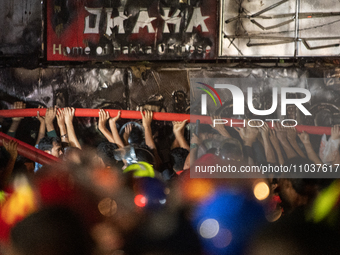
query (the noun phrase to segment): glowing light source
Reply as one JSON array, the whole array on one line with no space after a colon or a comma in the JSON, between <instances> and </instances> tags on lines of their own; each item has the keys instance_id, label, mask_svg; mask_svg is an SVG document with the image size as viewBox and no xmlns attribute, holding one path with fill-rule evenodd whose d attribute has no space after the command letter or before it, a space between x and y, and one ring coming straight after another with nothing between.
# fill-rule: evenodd
<instances>
[{"instance_id":1,"label":"glowing light source","mask_svg":"<svg viewBox=\"0 0 340 255\"><path fill-rule=\"evenodd\" d=\"M335 181L328 187L321 192L315 200L313 208L310 213L309 218L313 218L314 222L319 222L321 221L331 214L339 200L340 192L340 183L339 181Z\"/></svg>"},{"instance_id":2,"label":"glowing light source","mask_svg":"<svg viewBox=\"0 0 340 255\"><path fill-rule=\"evenodd\" d=\"M214 237L218 234L219 230L219 224L217 220L213 219L208 219L204 221L203 221L199 229L199 233L203 238L210 239Z\"/></svg>"},{"instance_id":3,"label":"glowing light source","mask_svg":"<svg viewBox=\"0 0 340 255\"><path fill-rule=\"evenodd\" d=\"M6 195L4 191L0 191L0 205L5 201Z\"/></svg>"},{"instance_id":4,"label":"glowing light source","mask_svg":"<svg viewBox=\"0 0 340 255\"><path fill-rule=\"evenodd\" d=\"M211 181L210 180L202 179L192 179L186 183L184 187L186 197L191 200L198 201L203 200L214 194L215 189Z\"/></svg>"},{"instance_id":5,"label":"glowing light source","mask_svg":"<svg viewBox=\"0 0 340 255\"><path fill-rule=\"evenodd\" d=\"M258 200L262 200L266 199L269 195L270 194L270 190L268 186L265 182L260 182L256 184L253 191L255 196Z\"/></svg>"},{"instance_id":6,"label":"glowing light source","mask_svg":"<svg viewBox=\"0 0 340 255\"><path fill-rule=\"evenodd\" d=\"M0 216L6 224L11 225L22 219L33 212L37 209L37 205L35 196L33 188L29 184L27 177L23 176L24 175L20 175L15 178L13 185L14 187L14 192L10 196L7 201L5 201L1 209L1 214Z\"/></svg>"},{"instance_id":7,"label":"glowing light source","mask_svg":"<svg viewBox=\"0 0 340 255\"><path fill-rule=\"evenodd\" d=\"M147 198L144 196L140 194L136 196L134 200L135 204L139 207L144 207L147 203Z\"/></svg>"}]
</instances>

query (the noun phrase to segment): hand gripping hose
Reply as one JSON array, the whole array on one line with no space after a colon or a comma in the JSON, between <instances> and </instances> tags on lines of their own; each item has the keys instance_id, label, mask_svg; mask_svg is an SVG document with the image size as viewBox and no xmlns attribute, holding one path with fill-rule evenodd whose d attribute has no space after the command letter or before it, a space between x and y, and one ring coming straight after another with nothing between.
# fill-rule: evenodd
<instances>
[{"instance_id":1,"label":"hand gripping hose","mask_svg":"<svg viewBox=\"0 0 340 255\"><path fill-rule=\"evenodd\" d=\"M0 132L0 146L3 146L3 139L8 144L9 140L13 140L17 142L18 144L17 148L18 154L19 154L35 162L46 165L61 161L59 159L45 152L25 143L12 137Z\"/></svg>"},{"instance_id":2,"label":"hand gripping hose","mask_svg":"<svg viewBox=\"0 0 340 255\"><path fill-rule=\"evenodd\" d=\"M174 113L154 112L153 116L153 120L162 121L179 121L190 120L191 123L195 123L198 118L201 124L212 124L211 118L208 116L197 115L183 114ZM33 108L29 109L22 109L4 110L0 110L0 117L10 118L15 117L36 117L39 110L40 116L44 116L46 112L46 109L38 108ZM310 134L316 134L323 135L321 134L331 135L331 128L329 127L299 125L298 125L294 128L300 133L304 131ZM117 115L120 110L121 112L121 118L126 119L141 119L142 117L140 111L121 110L109 109L105 109L106 112L107 110L112 118ZM76 108L75 111L75 117L99 117L99 109L94 109ZM231 121L240 123L238 122L242 121L238 119L233 119L227 118L229 124ZM242 127L242 124L236 124L232 126L238 127ZM271 127L271 123L269 121L268 125Z\"/></svg>"}]
</instances>

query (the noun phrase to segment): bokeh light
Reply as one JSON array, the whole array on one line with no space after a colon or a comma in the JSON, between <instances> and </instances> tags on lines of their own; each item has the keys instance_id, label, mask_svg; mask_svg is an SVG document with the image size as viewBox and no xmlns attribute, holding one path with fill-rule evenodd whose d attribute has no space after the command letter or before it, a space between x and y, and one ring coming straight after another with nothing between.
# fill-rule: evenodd
<instances>
[{"instance_id":1,"label":"bokeh light","mask_svg":"<svg viewBox=\"0 0 340 255\"><path fill-rule=\"evenodd\" d=\"M260 182L256 184L253 190L254 194L255 197L260 201L265 199L269 196L270 192L269 186L264 182Z\"/></svg>"},{"instance_id":2,"label":"bokeh light","mask_svg":"<svg viewBox=\"0 0 340 255\"><path fill-rule=\"evenodd\" d=\"M0 205L4 202L6 197L6 193L4 191L0 191Z\"/></svg>"},{"instance_id":3,"label":"bokeh light","mask_svg":"<svg viewBox=\"0 0 340 255\"><path fill-rule=\"evenodd\" d=\"M136 196L134 200L134 203L139 207L145 207L145 206L147 203L147 198L144 196L140 194Z\"/></svg>"},{"instance_id":4,"label":"bokeh light","mask_svg":"<svg viewBox=\"0 0 340 255\"><path fill-rule=\"evenodd\" d=\"M1 209L1 213L0 217L6 224L11 225L22 219L33 212L37 210L37 203L34 191L29 182L26 176L22 175L18 175L14 180L13 185L14 191L8 198L4 203Z\"/></svg>"},{"instance_id":5,"label":"bokeh light","mask_svg":"<svg viewBox=\"0 0 340 255\"><path fill-rule=\"evenodd\" d=\"M200 201L205 199L214 194L215 189L213 184L210 180L202 179L191 179L184 185L185 193L186 197L190 200L196 201Z\"/></svg>"},{"instance_id":6,"label":"bokeh light","mask_svg":"<svg viewBox=\"0 0 340 255\"><path fill-rule=\"evenodd\" d=\"M221 228L217 236L212 239L214 246L218 248L225 248L231 243L232 239L232 235L231 231L227 229L223 229Z\"/></svg>"},{"instance_id":7,"label":"bokeh light","mask_svg":"<svg viewBox=\"0 0 340 255\"><path fill-rule=\"evenodd\" d=\"M117 203L113 200L110 198L105 198L101 200L98 205L98 208L101 214L108 217L111 216L113 216L117 211Z\"/></svg>"},{"instance_id":8,"label":"bokeh light","mask_svg":"<svg viewBox=\"0 0 340 255\"><path fill-rule=\"evenodd\" d=\"M203 238L210 239L214 237L218 234L219 230L219 224L217 220L213 219L205 219L207 220L203 221L199 228L199 233Z\"/></svg>"}]
</instances>

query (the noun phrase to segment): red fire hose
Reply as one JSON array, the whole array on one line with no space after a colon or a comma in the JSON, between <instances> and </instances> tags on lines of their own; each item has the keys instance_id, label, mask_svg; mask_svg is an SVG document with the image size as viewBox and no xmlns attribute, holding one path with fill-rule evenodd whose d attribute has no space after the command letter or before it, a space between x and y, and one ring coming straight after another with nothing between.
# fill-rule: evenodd
<instances>
[{"instance_id":1,"label":"red fire hose","mask_svg":"<svg viewBox=\"0 0 340 255\"><path fill-rule=\"evenodd\" d=\"M0 132L0 146L4 145L3 144L3 139L6 143L10 141L8 140L13 140L17 142L18 144L17 148L18 154L19 154L33 161L41 164L44 165L53 164L51 163L59 162L59 159L45 152L25 143L12 137Z\"/></svg>"},{"instance_id":2,"label":"red fire hose","mask_svg":"<svg viewBox=\"0 0 340 255\"><path fill-rule=\"evenodd\" d=\"M212 124L211 118L208 116L195 115L185 114L172 113L154 112L153 117L154 120L163 121L182 121L188 119L191 123L195 123L198 118L202 124ZM33 108L31 109L22 109L4 110L0 110L0 117L10 118L13 117L36 117L39 110L40 116L44 116L46 112L46 109ZM316 134L323 135L321 134L331 135L331 127L312 126L298 125L294 128L296 128L297 132L302 132L304 131L310 134ZM99 117L99 109L92 109L77 108L75 111L75 117ZM140 111L121 110L121 118L126 119L142 119ZM111 117L116 116L119 110L109 109L105 109L105 111L108 111ZM234 119L227 119L229 124L231 120L234 122L240 122L240 120ZM242 127L242 125L232 125L237 127ZM271 127L271 122L267 124Z\"/></svg>"}]
</instances>

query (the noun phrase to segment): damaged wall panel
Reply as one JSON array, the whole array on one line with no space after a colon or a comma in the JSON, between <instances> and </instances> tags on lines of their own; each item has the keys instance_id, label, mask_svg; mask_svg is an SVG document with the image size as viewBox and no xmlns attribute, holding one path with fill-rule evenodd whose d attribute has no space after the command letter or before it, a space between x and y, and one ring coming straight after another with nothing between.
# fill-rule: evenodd
<instances>
[{"instance_id":1,"label":"damaged wall panel","mask_svg":"<svg viewBox=\"0 0 340 255\"><path fill-rule=\"evenodd\" d=\"M42 21L43 21L41 1L33 0L25 0L21 1L11 0L0 0L0 21L1 25L0 34L0 55L10 56L25 55L35 53L37 58L41 55L41 49Z\"/></svg>"},{"instance_id":2,"label":"damaged wall panel","mask_svg":"<svg viewBox=\"0 0 340 255\"><path fill-rule=\"evenodd\" d=\"M189 94L189 83L186 70L160 71L149 69L142 78L138 79L135 75L130 84L130 95L131 109L139 110L141 107L145 108L145 105L149 105L149 110L169 112L189 113L189 108L190 101L188 96Z\"/></svg>"},{"instance_id":3,"label":"damaged wall panel","mask_svg":"<svg viewBox=\"0 0 340 255\"><path fill-rule=\"evenodd\" d=\"M1 89L3 95L2 100L6 99L6 95L18 98L25 101L31 102L35 104L39 103L46 107L49 107L56 104L61 107L67 106L85 108L98 108L103 107L107 104L114 104L122 108L126 108L125 98L123 96L125 91L124 74L124 69L114 68L110 69L88 68L53 68L29 70L23 69L7 68L9 69L0 69Z\"/></svg>"},{"instance_id":4,"label":"damaged wall panel","mask_svg":"<svg viewBox=\"0 0 340 255\"><path fill-rule=\"evenodd\" d=\"M298 87L307 89L311 92L312 98L306 107L314 116L302 118L298 111L293 111L291 118L298 119L300 124L317 125L330 125L340 123L339 115L340 99L340 88L338 80L338 69L332 69L266 68L233 68L217 67L186 69L169 69L160 67L133 66L126 68L43 68L32 70L17 68L0 69L0 99L7 108L16 100L25 100L30 108L40 105L48 107L56 104L61 107L68 106L82 108L108 108L138 110L147 108L156 111L188 113L200 105L201 94L194 90L197 84L190 84L191 79L219 78L234 79L245 92L250 83L254 89L254 107L258 109L266 109L271 106L272 87ZM216 108L211 101L208 106L210 114L223 114L229 118L228 97L231 101L230 93L226 91L220 91L220 95L225 101L223 107ZM278 117L276 112L272 117Z\"/></svg>"},{"instance_id":5,"label":"damaged wall panel","mask_svg":"<svg viewBox=\"0 0 340 255\"><path fill-rule=\"evenodd\" d=\"M8 106L16 100L25 100L31 107L40 104L46 107L50 107L54 105L61 107L65 106L83 108L108 108L137 110L148 107L153 110L171 112L184 112L188 110L189 100L189 83L186 70L168 71L160 71L143 66L122 68L43 68L31 70L20 68L12 68L0 69L0 82L1 100L7 102Z\"/></svg>"},{"instance_id":6,"label":"damaged wall panel","mask_svg":"<svg viewBox=\"0 0 340 255\"><path fill-rule=\"evenodd\" d=\"M256 56L279 57L328 56L336 56L340 54L340 40L338 27L340 20L340 12L337 12L335 7L340 5L338 0L319 1L315 0L279 0L275 1L257 0L222 0L221 5L222 11L220 41L220 56L235 56L252 57Z\"/></svg>"},{"instance_id":7,"label":"damaged wall panel","mask_svg":"<svg viewBox=\"0 0 340 255\"><path fill-rule=\"evenodd\" d=\"M40 105L46 107L56 105L60 107L90 108L97 109L101 108L114 109L129 109L133 110L148 109L155 111L177 112L184 113L189 111L189 84L186 70L160 71L142 66L137 67L121 68L43 68L32 70L20 68L10 68L0 69L0 97L1 109L10 109L15 101L25 101L28 108L36 108ZM82 138L84 143L90 145L96 145L103 138L96 128L95 118L76 118L75 123L76 132ZM35 140L39 126L39 121L34 118L25 118L22 122L25 132L20 132L19 139L34 145ZM0 119L0 129L5 130L10 126L10 119ZM127 122L124 119L121 123ZM171 123L163 123L167 125Z\"/></svg>"}]
</instances>

